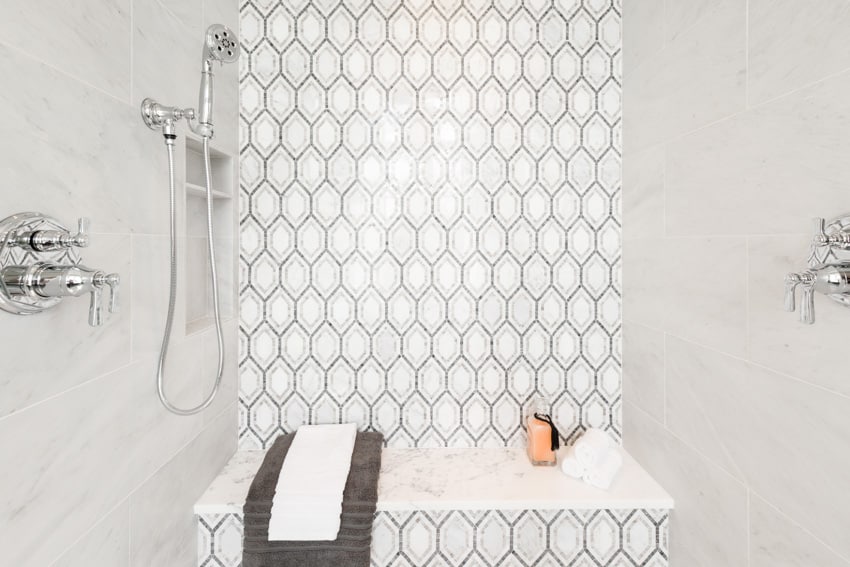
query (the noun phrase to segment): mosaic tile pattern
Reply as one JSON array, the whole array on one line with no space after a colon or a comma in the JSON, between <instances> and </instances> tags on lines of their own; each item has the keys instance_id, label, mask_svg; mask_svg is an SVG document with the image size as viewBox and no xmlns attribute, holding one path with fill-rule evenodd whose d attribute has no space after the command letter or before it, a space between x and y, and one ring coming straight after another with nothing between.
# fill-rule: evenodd
<instances>
[{"instance_id":1,"label":"mosaic tile pattern","mask_svg":"<svg viewBox=\"0 0 850 567\"><path fill-rule=\"evenodd\" d=\"M407 0L250 0L241 6L242 67L241 72L241 334L240 435L242 448L262 448L277 435L304 422L354 421L383 433L394 446L501 446L519 444L521 407L537 392L549 399L567 438L588 425L620 433L620 7L613 0Z\"/></svg>"},{"instance_id":2,"label":"mosaic tile pattern","mask_svg":"<svg viewBox=\"0 0 850 567\"><path fill-rule=\"evenodd\" d=\"M635 567L666 567L668 563L668 517L665 511L643 510L599 510L595 511L511 511L377 512L373 528L372 567L473 566L508 566ZM241 563L242 518L236 514L218 515L199 518L199 566L238 567Z\"/></svg>"}]
</instances>

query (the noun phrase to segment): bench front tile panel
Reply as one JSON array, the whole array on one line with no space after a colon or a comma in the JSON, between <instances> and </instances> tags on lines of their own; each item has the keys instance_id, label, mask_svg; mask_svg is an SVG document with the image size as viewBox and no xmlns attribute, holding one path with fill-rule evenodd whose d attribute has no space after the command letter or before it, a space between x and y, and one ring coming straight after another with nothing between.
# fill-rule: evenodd
<instances>
[{"instance_id":1,"label":"bench front tile panel","mask_svg":"<svg viewBox=\"0 0 850 567\"><path fill-rule=\"evenodd\" d=\"M470 566L475 565L501 567L515 566L626 567L664 567L668 565L668 510L498 510L476 511L377 511L373 528L372 567ZM241 563L243 517L237 513L199 515L199 566L204 567L239 567Z\"/></svg>"}]
</instances>

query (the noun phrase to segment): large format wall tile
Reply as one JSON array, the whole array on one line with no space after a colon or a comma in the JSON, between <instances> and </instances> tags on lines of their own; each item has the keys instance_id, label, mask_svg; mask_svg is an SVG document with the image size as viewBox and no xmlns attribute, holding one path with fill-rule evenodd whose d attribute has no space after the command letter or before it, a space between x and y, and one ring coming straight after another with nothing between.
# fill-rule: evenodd
<instances>
[{"instance_id":1,"label":"large format wall tile","mask_svg":"<svg viewBox=\"0 0 850 567\"><path fill-rule=\"evenodd\" d=\"M695 23L687 27L676 27L677 35L671 38L662 50L646 58L635 68L628 69L628 97L632 110L624 116L625 147L628 152L636 152L658 143L663 142L745 109L746 100L746 36L745 15L746 3L742 0L728 0L715 5L710 2L668 2L668 10L681 4L691 5L687 10L698 10ZM703 4L707 7L701 10L697 4ZM681 18L691 17L682 13Z\"/></svg>"},{"instance_id":2,"label":"large format wall tile","mask_svg":"<svg viewBox=\"0 0 850 567\"><path fill-rule=\"evenodd\" d=\"M4 335L3 347L10 355L4 364L0 382L3 394L0 398L0 417L18 411L130 363L131 319L133 310L128 300L133 286L130 277L130 265L126 253L130 239L129 235L96 234L91 236L92 243L82 254L86 265L124 275L122 305L122 313L111 315L104 309L104 324L99 327L88 326L89 297L67 300L55 308L32 316L11 318L7 313L2 313L9 330ZM50 356L45 356L44 346L49 344Z\"/></svg>"},{"instance_id":3,"label":"large format wall tile","mask_svg":"<svg viewBox=\"0 0 850 567\"><path fill-rule=\"evenodd\" d=\"M749 13L748 76L749 104L757 104L787 93L850 67L850 41L846 34L833 32L850 27L850 5L841 0L819 0L814 9L801 9L801 4L793 0L750 0L748 7Z\"/></svg>"},{"instance_id":4,"label":"large format wall tile","mask_svg":"<svg viewBox=\"0 0 850 567\"><path fill-rule=\"evenodd\" d=\"M128 501L123 501L114 511L107 515L55 562L50 567L91 567L100 566L107 567L129 567L129 520Z\"/></svg>"},{"instance_id":5,"label":"large format wall tile","mask_svg":"<svg viewBox=\"0 0 850 567\"><path fill-rule=\"evenodd\" d=\"M741 478L758 493L843 554L850 555L850 547L843 526L850 524L850 496L844 488L850 472L850 458L846 451L826 449L850 446L850 435L844 419L850 410L850 399L728 356L672 339L667 342L668 386L667 390L668 424L672 431Z\"/></svg>"},{"instance_id":6,"label":"large format wall tile","mask_svg":"<svg viewBox=\"0 0 850 567\"><path fill-rule=\"evenodd\" d=\"M92 219L92 230L99 233L167 232L167 185L163 192L152 194L151 188L164 186L167 173L163 140L145 127L140 128L138 108L128 106L41 63L4 46L0 43L0 75L17 78L6 82L0 93L0 104L16 111L6 113L3 127L13 134L0 137L0 152L4 157L4 204L8 213L31 210L53 215L72 226L76 217L87 216Z\"/></svg>"},{"instance_id":7,"label":"large format wall tile","mask_svg":"<svg viewBox=\"0 0 850 567\"><path fill-rule=\"evenodd\" d=\"M99 0L82 3L58 3L47 0L34 0L26 2L12 2L4 5L4 16L0 21L0 34L3 43L35 56L52 67L58 69L123 101L128 101L131 74L130 59L131 48L129 34L131 15L130 0ZM25 76L29 69L13 75L18 78ZM63 92L50 88L46 92ZM68 101L77 101L73 96Z\"/></svg>"},{"instance_id":8,"label":"large format wall tile","mask_svg":"<svg viewBox=\"0 0 850 567\"><path fill-rule=\"evenodd\" d=\"M642 409L660 422L664 421L664 405L665 393L664 374L665 338L663 332L626 320L623 327L623 395L624 399Z\"/></svg>"},{"instance_id":9,"label":"large format wall tile","mask_svg":"<svg viewBox=\"0 0 850 567\"><path fill-rule=\"evenodd\" d=\"M850 138L846 134L850 125L850 116L845 111L845 102L850 96L850 73L844 73L689 135L668 146L665 187L668 232L673 235L768 234L795 234L808 230L810 217L839 214L846 209L845 181L850 175L850 165L844 157L850 152Z\"/></svg>"},{"instance_id":10,"label":"large format wall tile","mask_svg":"<svg viewBox=\"0 0 850 567\"><path fill-rule=\"evenodd\" d=\"M850 9L845 2L826 0L810 6L787 0L666 0L662 11L649 1L629 8L642 25L626 23L624 54L637 53L641 60L625 70L624 155L624 347L625 444L676 498L678 507L672 517L674 565L786 566L845 565L850 554L837 526L848 524L846 491L839 484L849 475L847 419L850 389L846 376L846 309L820 295L816 299L816 325L799 324L799 313L784 312L782 292L784 274L806 268L811 217L830 217L846 212L849 144L847 104L850 93L846 32Z\"/></svg>"},{"instance_id":11,"label":"large format wall tile","mask_svg":"<svg viewBox=\"0 0 850 567\"><path fill-rule=\"evenodd\" d=\"M90 217L92 230L89 247L80 251L85 265L121 274L121 313L106 315L103 327L93 328L87 325L88 298L67 299L55 309L29 318L0 313L0 327L6 359L0 378L0 515L3 564L25 567L96 565L127 567L129 557L128 497L202 431L230 431L227 442L214 444L215 457L189 466L185 459L168 469L177 475L181 466L196 476L197 491L235 449L236 321L231 319L225 333L230 362L220 397L203 414L188 418L167 413L156 397L156 359L167 298L168 256L164 243L169 229L167 163L162 136L143 126L138 105L143 95L162 97L170 104L195 106L199 81L202 19L230 13L229 25L236 26L237 1L223 0L192 1L171 9L196 22L188 28L157 0L97 0L79 3L36 1L8 3L0 21L0 74L5 78L0 103L6 110L0 148L4 211L0 217L23 211L41 211L74 228L76 217ZM181 258L181 292L167 371L167 389L178 404L195 402L212 383L207 361L213 338L210 331L184 338L182 313L186 291ZM222 125L214 143L236 153L236 65L216 76L216 118ZM149 545L169 549L192 538L177 529L155 540L142 533L133 536L135 554L144 556ZM187 214L182 205L183 124L177 148L178 232L184 234ZM191 502L164 509L160 522L167 525L178 516L191 513ZM235 256L234 233L219 242ZM131 82L138 88L131 97Z\"/></svg>"},{"instance_id":12,"label":"large format wall tile","mask_svg":"<svg viewBox=\"0 0 850 567\"><path fill-rule=\"evenodd\" d=\"M521 406L537 391L552 401L566 436L593 424L619 434L619 234L620 12L615 2L587 2L546 9L541 5L458 3L369 5L346 0L326 10L311 4L245 2L241 12L242 45L249 55L241 84L242 151L241 316L244 349L241 362L242 444L259 447L305 421L353 421L383 431L394 445L502 445L520 442Z\"/></svg>"},{"instance_id":13,"label":"large format wall tile","mask_svg":"<svg viewBox=\"0 0 850 567\"><path fill-rule=\"evenodd\" d=\"M724 566L745 567L747 563L747 488L723 470L677 438L637 407L627 402L624 408L624 442L634 456L674 498L677 507L671 513L671 524L675 527L670 542L670 564L692 567L709 567Z\"/></svg>"},{"instance_id":14,"label":"large format wall tile","mask_svg":"<svg viewBox=\"0 0 850 567\"><path fill-rule=\"evenodd\" d=\"M193 565L197 547L195 543L196 529L192 506L234 451L236 440L233 413L224 412L174 458L143 484L130 498L130 566L135 567L146 567L152 565Z\"/></svg>"},{"instance_id":15,"label":"large format wall tile","mask_svg":"<svg viewBox=\"0 0 850 567\"><path fill-rule=\"evenodd\" d=\"M815 299L816 324L812 326L799 323L799 311L792 313L784 311L784 299L780 295L779 285L786 273L802 269L805 265L810 235L800 235L750 237L749 242L749 289L762 290L776 285L776 293L753 293L750 298L749 327L749 343L752 361L781 373L787 374L846 395L850 395L850 383L842 369L846 362L845 320L847 308L817 293Z\"/></svg>"},{"instance_id":16,"label":"large format wall tile","mask_svg":"<svg viewBox=\"0 0 850 567\"><path fill-rule=\"evenodd\" d=\"M824 544L758 496L750 495L750 567L803 567L824 566L845 567L850 565L850 560L839 556Z\"/></svg>"}]
</instances>

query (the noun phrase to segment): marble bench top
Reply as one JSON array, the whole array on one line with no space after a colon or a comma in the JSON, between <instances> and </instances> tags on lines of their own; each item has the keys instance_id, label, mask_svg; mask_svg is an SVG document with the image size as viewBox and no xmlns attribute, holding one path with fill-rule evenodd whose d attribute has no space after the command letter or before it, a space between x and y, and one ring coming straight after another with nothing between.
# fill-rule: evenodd
<instances>
[{"instance_id":1,"label":"marble bench top","mask_svg":"<svg viewBox=\"0 0 850 567\"><path fill-rule=\"evenodd\" d=\"M673 500L630 455L624 452L624 466L608 492L600 490L562 474L559 467L532 467L522 448L385 448L383 452L377 509L383 511L425 510L610 509L673 509ZM235 454L196 504L194 510L197 515L240 513L251 482L264 457L265 451L242 451Z\"/></svg>"}]
</instances>

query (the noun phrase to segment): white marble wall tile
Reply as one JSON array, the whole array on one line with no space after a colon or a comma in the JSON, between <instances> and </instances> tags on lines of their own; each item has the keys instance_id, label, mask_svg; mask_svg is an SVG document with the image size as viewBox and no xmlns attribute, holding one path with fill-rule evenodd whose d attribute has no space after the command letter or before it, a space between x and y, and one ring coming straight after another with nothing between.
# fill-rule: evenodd
<instances>
[{"instance_id":1,"label":"white marble wall tile","mask_svg":"<svg viewBox=\"0 0 850 567\"><path fill-rule=\"evenodd\" d=\"M129 504L125 499L117 508L98 523L55 562L50 567L91 567L95 566L124 567L129 567Z\"/></svg>"},{"instance_id":2,"label":"white marble wall tile","mask_svg":"<svg viewBox=\"0 0 850 567\"><path fill-rule=\"evenodd\" d=\"M123 275L122 314L109 315L104 306L104 324L99 327L88 326L89 298L69 299L54 309L26 317L16 317L3 313L4 347L9 354L0 379L3 394L0 398L0 416L8 415L106 373L129 364L132 306L128 300L134 285L130 276L130 263L126 253L130 239L129 235L93 234L91 246L81 251L86 265ZM50 356L44 356L44 345L50 345Z\"/></svg>"},{"instance_id":3,"label":"white marble wall tile","mask_svg":"<svg viewBox=\"0 0 850 567\"><path fill-rule=\"evenodd\" d=\"M664 347L665 337L663 332L636 323L624 322L623 351L624 370L623 375L623 396L628 402L636 405L660 422L664 423Z\"/></svg>"},{"instance_id":4,"label":"white marble wall tile","mask_svg":"<svg viewBox=\"0 0 850 567\"><path fill-rule=\"evenodd\" d=\"M737 15L742 16L744 12L740 11L747 3L743 0L665 0L665 17L664 36L666 41L671 42L677 38L689 32L691 27L708 19L718 12L725 10L737 10ZM649 29L645 33L653 34Z\"/></svg>"},{"instance_id":5,"label":"white marble wall tile","mask_svg":"<svg viewBox=\"0 0 850 567\"><path fill-rule=\"evenodd\" d=\"M189 24L176 17L158 0L135 2L133 17L133 81L132 102L139 105L144 97L151 97L163 104L185 108L197 108L203 41L203 21L199 14L196 22Z\"/></svg>"},{"instance_id":6,"label":"white marble wall tile","mask_svg":"<svg viewBox=\"0 0 850 567\"><path fill-rule=\"evenodd\" d=\"M834 32L850 25L850 6L840 0L820 0L814 9L801 9L800 3L792 0L751 0L748 5L748 88L749 104L755 105L792 91L850 67L850 43L845 34Z\"/></svg>"},{"instance_id":7,"label":"white marble wall tile","mask_svg":"<svg viewBox=\"0 0 850 567\"><path fill-rule=\"evenodd\" d=\"M204 0L155 0L160 2L168 11L175 16L188 28L195 29L202 25L205 18L205 4Z\"/></svg>"},{"instance_id":8,"label":"white marble wall tile","mask_svg":"<svg viewBox=\"0 0 850 567\"><path fill-rule=\"evenodd\" d=\"M135 567L146 567L150 565L189 565L193 563L196 551L196 531L192 505L235 450L236 434L231 416L225 412L170 461L130 496L130 566Z\"/></svg>"},{"instance_id":9,"label":"white marble wall tile","mask_svg":"<svg viewBox=\"0 0 850 567\"><path fill-rule=\"evenodd\" d=\"M132 445L138 438L127 416L134 412L137 404L136 392L130 385L134 376L132 367L128 366L0 421L0 447L2 454L15 457L3 461L0 471L0 486L15 488L3 491L3 505L0 509L0 528L4 534L4 557L11 565L48 565L129 493L133 485L134 472L130 466ZM109 404L98 402L109 399Z\"/></svg>"},{"instance_id":10,"label":"white marble wall tile","mask_svg":"<svg viewBox=\"0 0 850 567\"><path fill-rule=\"evenodd\" d=\"M750 567L799 567L826 566L845 567L850 564L850 559L840 556L781 512L756 495L750 494L750 516L751 520L750 539Z\"/></svg>"},{"instance_id":11,"label":"white marble wall tile","mask_svg":"<svg viewBox=\"0 0 850 567\"><path fill-rule=\"evenodd\" d=\"M667 310L669 309L669 301L665 296L667 271L670 266L669 258L666 254L667 240L659 238L627 240L623 243L623 285L629 289L629 294L623 295L623 316L625 321L636 322L651 327L661 329L665 328Z\"/></svg>"},{"instance_id":12,"label":"white marble wall tile","mask_svg":"<svg viewBox=\"0 0 850 567\"><path fill-rule=\"evenodd\" d=\"M684 238L668 239L664 246L666 260L662 275L665 281L662 300L666 303L664 329L674 335L737 355L742 356L746 353L747 296L747 255L746 240L742 238Z\"/></svg>"},{"instance_id":13,"label":"white marble wall tile","mask_svg":"<svg viewBox=\"0 0 850 567\"><path fill-rule=\"evenodd\" d=\"M626 402L624 409L625 446L647 470L672 496L676 503L676 508L671 514L671 525L680 527L674 531L670 543L670 560L673 565L747 565L747 491L745 486L709 460L703 457L634 405Z\"/></svg>"},{"instance_id":14,"label":"white marble wall tile","mask_svg":"<svg viewBox=\"0 0 850 567\"><path fill-rule=\"evenodd\" d=\"M82 3L58 3L47 0L35 0L26 2L16 2L4 4L4 16L0 22L0 34L3 38L2 43L28 53L54 68L58 69L123 101L127 101L130 89L130 39L128 33L130 26L131 0L100 0Z\"/></svg>"},{"instance_id":15,"label":"white marble wall tile","mask_svg":"<svg viewBox=\"0 0 850 567\"><path fill-rule=\"evenodd\" d=\"M142 95L169 96L165 89L186 93L169 104L196 105L203 13L197 10L197 22L190 30L155 0L131 3L99 1L74 6L35 1L8 7L0 24L0 74L16 79L4 82L0 103L11 109L4 123L11 134L0 141L0 166L10 189L3 194L8 214L25 210L43 211L72 226L79 215L92 218L91 247L81 251L85 264L122 274L122 310L98 329L87 327L87 300L66 300L58 309L31 318L0 314L0 326L12 355L0 381L4 393L0 407L0 444L3 454L15 456L0 466L4 560L16 565L127 565L129 541L126 498L135 488L168 461L218 415L235 437L233 367L220 400L203 415L192 418L172 416L160 405L155 393L155 361L167 297L167 169L162 137L142 126L137 108ZM196 401L204 376L206 336L183 341L184 319L179 319L169 362L169 391L180 404ZM220 92L236 92L235 65L231 75L217 75ZM219 130L216 144L236 148L235 128ZM234 104L215 106L223 124L237 121ZM182 182L183 151L179 143L177 154L178 188ZM226 340L231 351L235 348L235 323L231 323ZM178 227L185 229L185 214L179 198ZM137 92L131 97L131 73L135 64ZM136 551L152 541L137 534ZM204 474L213 475L218 464L206 462ZM233 443L218 446L222 456L233 451ZM215 3L221 13L228 11L224 1ZM136 61L129 60L134 35ZM25 367L29 377L26 383L19 379Z\"/></svg>"},{"instance_id":16,"label":"white marble wall tile","mask_svg":"<svg viewBox=\"0 0 850 567\"><path fill-rule=\"evenodd\" d=\"M0 94L0 104L16 110L7 114L3 125L14 134L0 138L0 152L12 167L5 168L4 181L10 189L4 192L4 201L10 214L14 211L34 210L60 217L63 222L73 225L77 216L90 216L94 232L125 233L132 231L167 232L167 199L157 200L150 192L151 187L161 185L167 171L163 159L149 159L152 155L165 156L161 141L146 128L138 129L138 110L116 100L30 58L0 44L0 74L17 79L6 82Z\"/></svg>"},{"instance_id":17,"label":"white marble wall tile","mask_svg":"<svg viewBox=\"0 0 850 567\"><path fill-rule=\"evenodd\" d=\"M672 339L667 342L668 387L667 391L668 425L674 433L747 482L754 490L844 555L850 551L843 528L850 520L850 496L843 487L850 472L850 458L845 451L824 449L830 447L847 447L850 441L844 418L850 410L850 399L707 349Z\"/></svg>"},{"instance_id":18,"label":"white marble wall tile","mask_svg":"<svg viewBox=\"0 0 850 567\"><path fill-rule=\"evenodd\" d=\"M733 0L709 10L691 26L686 28L669 42L663 50L645 59L640 66L627 72L625 85L632 110L624 115L625 151L638 151L654 144L665 141L745 109L746 99L746 50L745 1Z\"/></svg>"},{"instance_id":19,"label":"white marble wall tile","mask_svg":"<svg viewBox=\"0 0 850 567\"><path fill-rule=\"evenodd\" d=\"M635 154L634 158L623 165L623 182L630 190L623 193L623 240L629 240L639 238L657 238L665 235L664 150L658 146Z\"/></svg>"},{"instance_id":20,"label":"white marble wall tile","mask_svg":"<svg viewBox=\"0 0 850 567\"><path fill-rule=\"evenodd\" d=\"M749 316L749 345L752 361L781 373L787 374L845 395L850 395L850 385L844 374L846 344L842 337L847 308L817 293L815 303L816 324L812 326L799 323L799 312L789 313L784 310L784 303L778 292L774 294L751 293ZM750 259L749 284L750 290L760 290L779 281L786 273L799 270L804 266L808 251L810 234L754 237L749 238L749 253Z\"/></svg>"},{"instance_id":21,"label":"white marble wall tile","mask_svg":"<svg viewBox=\"0 0 850 567\"><path fill-rule=\"evenodd\" d=\"M843 158L850 150L850 139L846 136L850 119L844 111L844 102L850 94L850 74L841 74L687 136L667 147L666 183L667 229L670 235L769 234L793 234L808 231L811 217L838 214L846 208L845 181L850 174L850 164Z\"/></svg>"},{"instance_id":22,"label":"white marble wall tile","mask_svg":"<svg viewBox=\"0 0 850 567\"><path fill-rule=\"evenodd\" d=\"M628 75L648 57L661 50L665 43L664 24L665 0L645 0L637 2L625 2L623 9L623 43L628 45L629 49L623 51L623 60L624 74Z\"/></svg>"}]
</instances>

